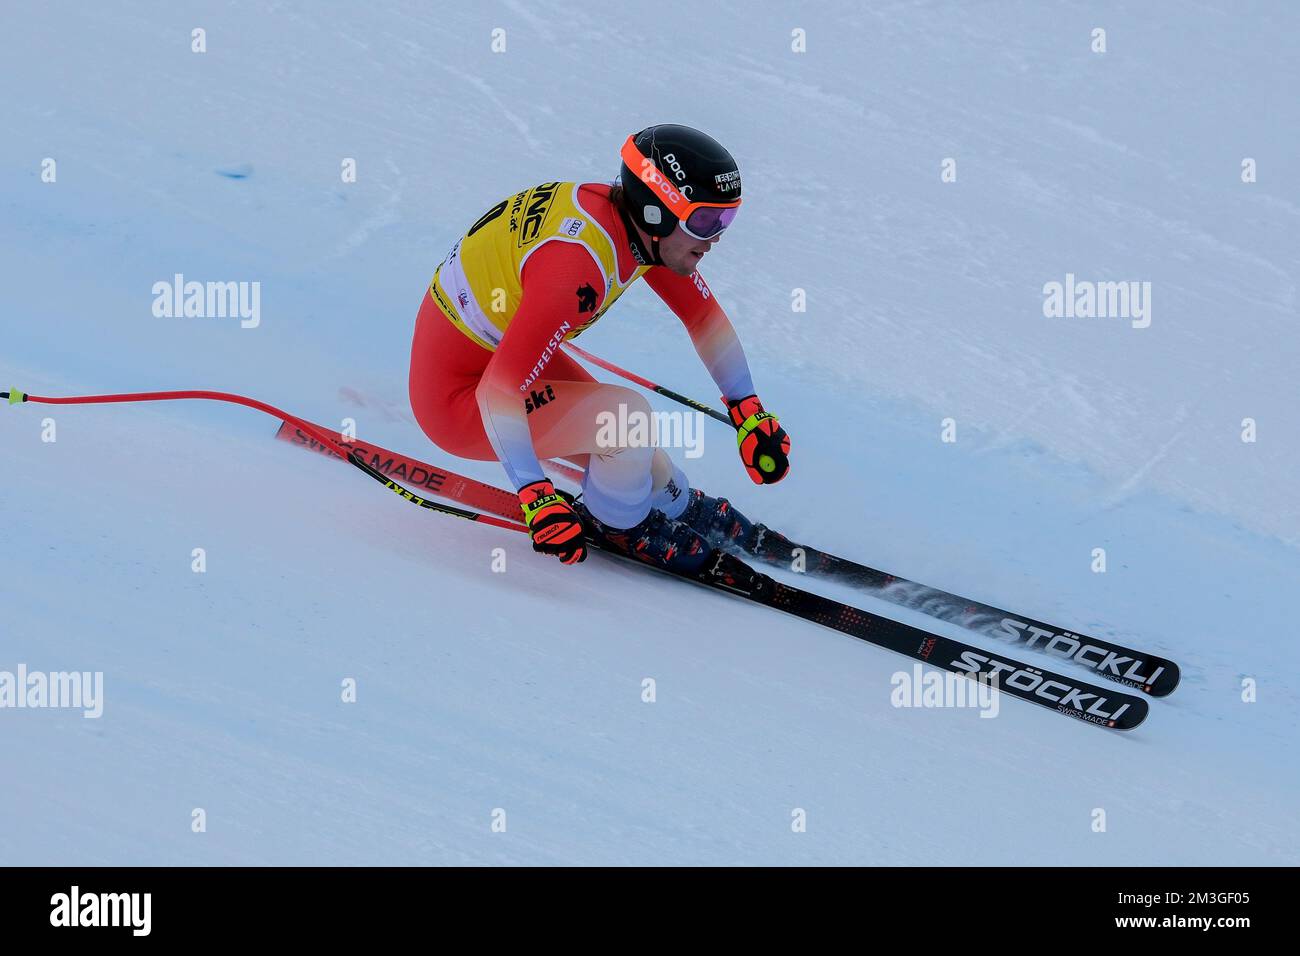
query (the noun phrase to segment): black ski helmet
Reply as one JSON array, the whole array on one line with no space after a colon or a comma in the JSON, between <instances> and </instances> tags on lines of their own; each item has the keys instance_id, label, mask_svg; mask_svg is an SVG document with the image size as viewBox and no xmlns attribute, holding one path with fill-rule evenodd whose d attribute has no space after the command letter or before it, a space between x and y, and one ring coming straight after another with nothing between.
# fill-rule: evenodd
<instances>
[{"instance_id":1,"label":"black ski helmet","mask_svg":"<svg viewBox=\"0 0 1300 956\"><path fill-rule=\"evenodd\" d=\"M635 223L656 239L670 235L679 222L678 216L654 187L664 188L666 197L675 189L687 202L738 206L741 198L741 179L737 164L729 152L713 138L694 128L673 124L663 124L649 127L630 137L623 150L620 180L626 200L626 208Z\"/></svg>"}]
</instances>

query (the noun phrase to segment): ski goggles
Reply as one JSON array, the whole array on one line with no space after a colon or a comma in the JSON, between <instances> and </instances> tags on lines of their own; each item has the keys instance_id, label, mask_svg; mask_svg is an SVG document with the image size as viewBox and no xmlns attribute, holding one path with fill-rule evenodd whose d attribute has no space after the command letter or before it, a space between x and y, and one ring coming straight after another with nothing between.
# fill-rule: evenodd
<instances>
[{"instance_id":1,"label":"ski goggles","mask_svg":"<svg viewBox=\"0 0 1300 956\"><path fill-rule=\"evenodd\" d=\"M741 203L740 199L727 203L691 202L654 164L651 160L643 155L635 145L635 136L629 136L621 151L621 158L629 169L638 171L639 177L678 220L682 230L692 237L701 240L711 239L721 234L733 221Z\"/></svg>"}]
</instances>

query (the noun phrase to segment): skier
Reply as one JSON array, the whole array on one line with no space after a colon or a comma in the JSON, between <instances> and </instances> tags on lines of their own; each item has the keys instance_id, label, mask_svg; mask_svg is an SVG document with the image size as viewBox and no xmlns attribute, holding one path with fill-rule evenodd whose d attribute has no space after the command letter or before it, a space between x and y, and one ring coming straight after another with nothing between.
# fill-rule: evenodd
<instances>
[{"instance_id":1,"label":"skier","mask_svg":"<svg viewBox=\"0 0 1300 956\"><path fill-rule=\"evenodd\" d=\"M788 471L789 436L757 398L745 356L734 328L696 268L734 219L741 202L741 175L731 155L711 137L690 127L667 124L646 128L623 143L619 180L613 184L549 182L522 191L496 204L471 226L438 267L416 318L409 383L412 408L426 436L448 453L475 460L500 460L518 493L535 550L570 564L586 559L584 528L610 548L688 574L698 569L716 546L743 542L754 528L725 501L690 488L684 474L660 448L601 444L601 413L651 414L645 397L625 387L599 382L559 349L561 344L592 326L636 279L644 279L683 324L728 407L745 469L755 483L777 483ZM566 458L584 469L583 494L577 503L557 494L538 458Z\"/></svg>"}]
</instances>

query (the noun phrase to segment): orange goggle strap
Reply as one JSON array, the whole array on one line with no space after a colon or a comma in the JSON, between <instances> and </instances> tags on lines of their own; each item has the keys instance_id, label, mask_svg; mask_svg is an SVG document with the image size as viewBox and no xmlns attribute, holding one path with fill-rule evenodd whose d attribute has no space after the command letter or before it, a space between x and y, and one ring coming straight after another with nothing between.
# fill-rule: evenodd
<instances>
[{"instance_id":1,"label":"orange goggle strap","mask_svg":"<svg viewBox=\"0 0 1300 956\"><path fill-rule=\"evenodd\" d=\"M685 221L695 209L704 207L735 208L741 205L740 199L730 202L719 203L713 202L692 202L677 189L670 178L664 175L653 162L642 154L635 144L635 135L630 135L621 150L621 157L625 165L634 172L659 200L665 204L677 219Z\"/></svg>"}]
</instances>

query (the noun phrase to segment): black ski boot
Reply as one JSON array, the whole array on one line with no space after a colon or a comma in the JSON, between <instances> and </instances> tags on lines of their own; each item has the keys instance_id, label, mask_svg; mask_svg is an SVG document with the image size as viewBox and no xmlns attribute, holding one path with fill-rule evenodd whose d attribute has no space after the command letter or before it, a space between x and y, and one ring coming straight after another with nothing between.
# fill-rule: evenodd
<instances>
[{"instance_id":1,"label":"black ski boot","mask_svg":"<svg viewBox=\"0 0 1300 956\"><path fill-rule=\"evenodd\" d=\"M753 553L759 528L733 507L727 499L710 497L698 489L690 489L688 505L677 520L688 524L702 535L713 546L732 553L740 552Z\"/></svg>"},{"instance_id":2,"label":"black ski boot","mask_svg":"<svg viewBox=\"0 0 1300 956\"><path fill-rule=\"evenodd\" d=\"M595 518L580 501L573 504L582 519L589 536L596 545L637 559L675 573L690 576L696 575L714 552L713 548L696 529L680 520L669 519L662 511L653 508L645 519L631 529L614 529L603 524Z\"/></svg>"},{"instance_id":3,"label":"black ski boot","mask_svg":"<svg viewBox=\"0 0 1300 956\"><path fill-rule=\"evenodd\" d=\"M752 522L733 507L727 499L710 497L698 489L690 489L688 505L678 520L688 524L702 534L711 545L731 554L748 554L771 562L782 563L792 558L795 545L784 536L762 524Z\"/></svg>"}]
</instances>

